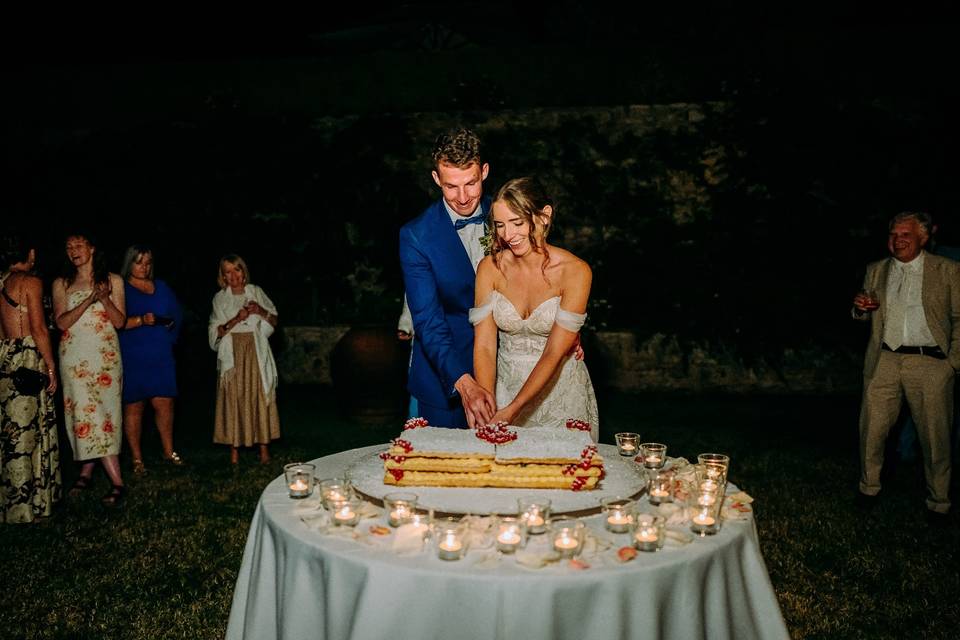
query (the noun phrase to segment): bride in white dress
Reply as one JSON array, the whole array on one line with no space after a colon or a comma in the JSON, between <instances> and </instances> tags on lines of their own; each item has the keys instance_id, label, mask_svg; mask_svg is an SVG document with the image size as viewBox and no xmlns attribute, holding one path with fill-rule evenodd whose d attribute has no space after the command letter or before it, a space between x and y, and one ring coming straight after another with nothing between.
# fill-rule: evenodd
<instances>
[{"instance_id":1,"label":"bride in white dress","mask_svg":"<svg viewBox=\"0 0 960 640\"><path fill-rule=\"evenodd\" d=\"M591 425L591 435L596 442L599 434L599 423L595 395L585 363L572 355L583 323L592 280L591 267L571 253L546 242L554 211L550 200L537 180L526 177L509 181L497 193L492 206L494 241L491 255L484 258L478 267L475 293L475 308L470 310L470 320L475 327L474 366L477 382L496 396L497 410L491 422L503 421L516 426L564 426L568 419L584 420Z\"/></svg>"}]
</instances>

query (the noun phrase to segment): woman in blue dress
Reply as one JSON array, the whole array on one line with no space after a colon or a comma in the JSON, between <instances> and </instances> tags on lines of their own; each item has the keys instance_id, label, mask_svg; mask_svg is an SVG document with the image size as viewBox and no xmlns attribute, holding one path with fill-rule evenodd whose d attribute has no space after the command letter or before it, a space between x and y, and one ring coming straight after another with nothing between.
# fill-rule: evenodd
<instances>
[{"instance_id":1,"label":"woman in blue dress","mask_svg":"<svg viewBox=\"0 0 960 640\"><path fill-rule=\"evenodd\" d=\"M178 466L184 464L173 444L174 401L177 394L175 363L173 349L181 326L182 313L174 293L164 281L154 279L153 256L151 249L140 244L127 248L121 272L123 278L127 305L127 316L124 330L119 334L124 373L123 396L123 427L133 458L133 470L138 476L146 473L141 447L142 422L145 405L148 399L152 407L163 450L163 457L168 463Z\"/></svg>"}]
</instances>

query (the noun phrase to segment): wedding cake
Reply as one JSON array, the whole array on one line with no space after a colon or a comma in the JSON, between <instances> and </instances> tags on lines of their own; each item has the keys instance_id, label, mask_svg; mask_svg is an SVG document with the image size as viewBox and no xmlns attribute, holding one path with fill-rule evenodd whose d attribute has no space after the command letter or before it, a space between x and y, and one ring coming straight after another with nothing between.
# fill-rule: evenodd
<instances>
[{"instance_id":1,"label":"wedding cake","mask_svg":"<svg viewBox=\"0 0 960 640\"><path fill-rule=\"evenodd\" d=\"M383 454L385 484L403 486L482 487L594 490L604 475L603 460L589 435L589 425L576 421L568 421L567 428L488 426L475 430L428 427L422 419L408 420L400 437L392 441L390 449Z\"/></svg>"}]
</instances>

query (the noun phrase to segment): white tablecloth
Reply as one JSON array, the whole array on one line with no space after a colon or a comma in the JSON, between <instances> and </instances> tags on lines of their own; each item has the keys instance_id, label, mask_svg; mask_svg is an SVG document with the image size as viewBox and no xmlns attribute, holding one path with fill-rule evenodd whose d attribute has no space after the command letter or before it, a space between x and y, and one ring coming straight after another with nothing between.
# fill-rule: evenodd
<instances>
[{"instance_id":1,"label":"white tablecloth","mask_svg":"<svg viewBox=\"0 0 960 640\"><path fill-rule=\"evenodd\" d=\"M448 639L598 640L604 638L716 638L721 639L784 638L788 636L760 551L753 519L725 522L719 534L653 553L641 553L631 563L593 563L590 569L577 570L564 563L535 571L505 560L492 568L473 566L470 553L463 561L445 562L428 552L410 557L311 530L300 520L282 477L268 484L254 514L235 591L227 632L227 640L318 639L390 640L443 638ZM316 460L320 477L335 476L377 446L344 452Z\"/></svg>"}]
</instances>

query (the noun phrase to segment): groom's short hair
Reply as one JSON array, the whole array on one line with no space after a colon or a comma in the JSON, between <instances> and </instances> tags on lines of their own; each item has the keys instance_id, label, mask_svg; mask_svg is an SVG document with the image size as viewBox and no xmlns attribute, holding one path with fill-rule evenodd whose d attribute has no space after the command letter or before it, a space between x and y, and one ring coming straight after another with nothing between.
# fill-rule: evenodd
<instances>
[{"instance_id":1,"label":"groom's short hair","mask_svg":"<svg viewBox=\"0 0 960 640\"><path fill-rule=\"evenodd\" d=\"M439 135L435 142L432 157L435 169L442 163L449 164L459 168L464 168L474 163L481 164L481 142L476 133L463 126L453 128Z\"/></svg>"}]
</instances>

